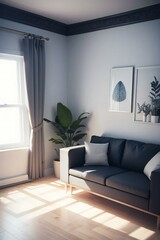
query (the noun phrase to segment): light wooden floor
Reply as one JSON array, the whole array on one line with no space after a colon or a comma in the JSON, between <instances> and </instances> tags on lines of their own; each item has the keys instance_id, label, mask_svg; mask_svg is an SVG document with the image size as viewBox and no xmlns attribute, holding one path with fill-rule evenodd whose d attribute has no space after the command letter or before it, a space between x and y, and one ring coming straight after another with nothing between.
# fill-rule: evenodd
<instances>
[{"instance_id":1,"label":"light wooden floor","mask_svg":"<svg viewBox=\"0 0 160 240\"><path fill-rule=\"evenodd\" d=\"M45 178L34 182L3 189L0 194L0 239L3 240L71 240L89 240L125 240L160 240L160 231L155 231L156 223L156 218L151 216L121 205L79 190L75 190L73 195L66 195L64 191L64 185L58 180L54 178Z\"/></svg>"}]
</instances>

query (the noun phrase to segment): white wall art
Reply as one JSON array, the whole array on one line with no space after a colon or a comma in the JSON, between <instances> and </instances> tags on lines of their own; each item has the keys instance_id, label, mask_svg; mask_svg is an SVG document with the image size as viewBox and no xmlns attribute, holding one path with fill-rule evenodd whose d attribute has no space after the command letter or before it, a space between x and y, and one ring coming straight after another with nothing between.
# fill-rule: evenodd
<instances>
[{"instance_id":1,"label":"white wall art","mask_svg":"<svg viewBox=\"0 0 160 240\"><path fill-rule=\"evenodd\" d=\"M135 96L134 117L135 122L136 121L148 122L152 122L156 123L160 122L160 66L150 66L148 67L140 67L136 68L136 75Z\"/></svg>"},{"instance_id":2,"label":"white wall art","mask_svg":"<svg viewBox=\"0 0 160 240\"><path fill-rule=\"evenodd\" d=\"M131 112L132 110L132 95L133 75L133 68L132 66L130 67L124 67L112 68L111 70L110 89L110 111L121 112Z\"/></svg>"}]
</instances>

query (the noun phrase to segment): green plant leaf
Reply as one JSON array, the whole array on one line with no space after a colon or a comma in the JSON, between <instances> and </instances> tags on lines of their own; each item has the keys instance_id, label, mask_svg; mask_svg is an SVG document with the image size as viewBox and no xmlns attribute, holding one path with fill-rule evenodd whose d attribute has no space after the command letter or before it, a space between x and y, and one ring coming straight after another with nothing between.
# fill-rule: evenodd
<instances>
[{"instance_id":1,"label":"green plant leaf","mask_svg":"<svg viewBox=\"0 0 160 240\"><path fill-rule=\"evenodd\" d=\"M78 141L83 138L83 137L87 135L86 133L80 133L82 134L75 135L73 138L73 140L77 142Z\"/></svg>"},{"instance_id":2,"label":"green plant leaf","mask_svg":"<svg viewBox=\"0 0 160 240\"><path fill-rule=\"evenodd\" d=\"M159 93L160 91L160 85L158 86L157 87L155 91L157 93Z\"/></svg>"},{"instance_id":3,"label":"green plant leaf","mask_svg":"<svg viewBox=\"0 0 160 240\"><path fill-rule=\"evenodd\" d=\"M151 92L149 93L154 97L155 97L155 93Z\"/></svg>"},{"instance_id":4,"label":"green plant leaf","mask_svg":"<svg viewBox=\"0 0 160 240\"><path fill-rule=\"evenodd\" d=\"M43 120L49 123L53 124L53 121L50 120L46 118L43 119Z\"/></svg>"},{"instance_id":5,"label":"green plant leaf","mask_svg":"<svg viewBox=\"0 0 160 240\"><path fill-rule=\"evenodd\" d=\"M52 138L48 140L52 142L52 143L59 144L63 144L63 140L62 139L58 139Z\"/></svg>"},{"instance_id":6,"label":"green plant leaf","mask_svg":"<svg viewBox=\"0 0 160 240\"><path fill-rule=\"evenodd\" d=\"M86 135L88 135L86 133L82 133L81 128L83 128L86 126L81 122L84 120L88 117L89 113L85 112L79 115L79 117L75 120L73 121L71 112L65 105L61 103L57 103L57 111L55 119L55 121L51 121L51 120L45 118L44 121L45 121L53 125L53 127L56 129L55 133L57 136L57 138L51 138L49 141L53 142L55 144L61 144L62 147L66 147L75 145L81 139Z\"/></svg>"},{"instance_id":7,"label":"green plant leaf","mask_svg":"<svg viewBox=\"0 0 160 240\"><path fill-rule=\"evenodd\" d=\"M71 126L71 130L72 129L76 130L79 126L79 124L80 124L82 120L80 119L78 119L74 121L73 122Z\"/></svg>"},{"instance_id":8,"label":"green plant leaf","mask_svg":"<svg viewBox=\"0 0 160 240\"><path fill-rule=\"evenodd\" d=\"M52 123L55 128L60 132L65 133L66 132L66 128L65 128L59 123L54 122Z\"/></svg>"},{"instance_id":9,"label":"green plant leaf","mask_svg":"<svg viewBox=\"0 0 160 240\"><path fill-rule=\"evenodd\" d=\"M58 119L60 123L63 127L69 127L71 125L72 121L72 114L70 110L64 105L62 103L58 103L57 106L57 113Z\"/></svg>"},{"instance_id":10,"label":"green plant leaf","mask_svg":"<svg viewBox=\"0 0 160 240\"><path fill-rule=\"evenodd\" d=\"M75 132L75 136L76 135L80 133L82 132L79 130Z\"/></svg>"},{"instance_id":11,"label":"green plant leaf","mask_svg":"<svg viewBox=\"0 0 160 240\"><path fill-rule=\"evenodd\" d=\"M64 140L68 139L67 138L66 134L65 133L57 132L56 131L56 135L60 137Z\"/></svg>"},{"instance_id":12,"label":"green plant leaf","mask_svg":"<svg viewBox=\"0 0 160 240\"><path fill-rule=\"evenodd\" d=\"M72 126L71 124L71 128L77 130L75 129L79 128L80 124L83 120L87 118L87 116L83 117L82 116L83 115L85 114L81 114L81 117L79 116L77 120L73 121Z\"/></svg>"},{"instance_id":13,"label":"green plant leaf","mask_svg":"<svg viewBox=\"0 0 160 240\"><path fill-rule=\"evenodd\" d=\"M83 124L81 124L77 127L80 128L84 128L86 126Z\"/></svg>"},{"instance_id":14,"label":"green plant leaf","mask_svg":"<svg viewBox=\"0 0 160 240\"><path fill-rule=\"evenodd\" d=\"M72 134L76 131L74 130L70 128L70 129L67 130L68 135L69 134Z\"/></svg>"},{"instance_id":15,"label":"green plant leaf","mask_svg":"<svg viewBox=\"0 0 160 240\"><path fill-rule=\"evenodd\" d=\"M80 118L84 115L86 115L86 117L90 114L87 112L82 112L84 113L80 114L78 118Z\"/></svg>"}]
</instances>

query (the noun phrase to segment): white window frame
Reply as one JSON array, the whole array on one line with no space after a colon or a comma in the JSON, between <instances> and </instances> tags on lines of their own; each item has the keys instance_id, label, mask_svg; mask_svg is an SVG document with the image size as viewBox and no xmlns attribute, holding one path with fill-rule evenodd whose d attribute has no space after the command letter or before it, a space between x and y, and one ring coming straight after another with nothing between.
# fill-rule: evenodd
<instances>
[{"instance_id":1,"label":"white window frame","mask_svg":"<svg viewBox=\"0 0 160 240\"><path fill-rule=\"evenodd\" d=\"M0 109L3 108L12 108L16 107L19 108L20 116L20 141L15 143L0 144L0 150L8 149L21 148L29 147L29 139L30 131L29 120L29 116L28 105L26 88L25 79L25 78L24 57L19 55L15 55L0 53L0 59L2 59L13 60L17 62L18 70L18 74L19 94L19 103L17 104L5 104L1 105L0 103Z\"/></svg>"}]
</instances>

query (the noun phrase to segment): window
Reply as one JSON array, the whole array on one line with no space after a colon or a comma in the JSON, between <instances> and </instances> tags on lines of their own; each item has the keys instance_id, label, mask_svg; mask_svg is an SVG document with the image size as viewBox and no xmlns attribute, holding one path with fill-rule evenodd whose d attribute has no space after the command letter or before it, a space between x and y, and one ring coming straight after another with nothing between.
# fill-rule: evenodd
<instances>
[{"instance_id":1,"label":"window","mask_svg":"<svg viewBox=\"0 0 160 240\"><path fill-rule=\"evenodd\" d=\"M24 72L24 61L22 56L4 54L0 54L0 149L4 149L21 147L25 147L29 145L29 123L28 116L27 103Z\"/></svg>"}]
</instances>

